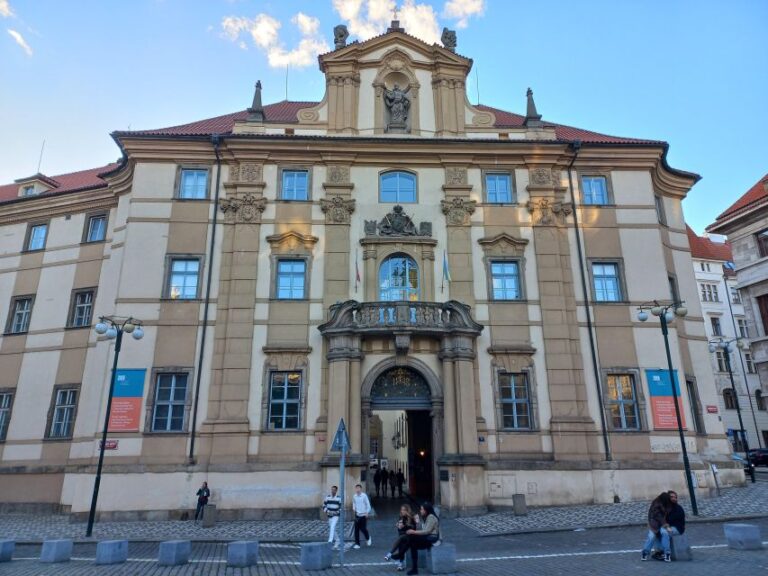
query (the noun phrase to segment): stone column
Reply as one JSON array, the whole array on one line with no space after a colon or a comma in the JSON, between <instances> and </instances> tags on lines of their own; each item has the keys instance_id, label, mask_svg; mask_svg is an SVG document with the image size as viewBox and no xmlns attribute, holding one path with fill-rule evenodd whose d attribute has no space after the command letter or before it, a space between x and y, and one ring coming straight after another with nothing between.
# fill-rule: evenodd
<instances>
[{"instance_id":1,"label":"stone column","mask_svg":"<svg viewBox=\"0 0 768 576\"><path fill-rule=\"evenodd\" d=\"M442 361L443 376L444 410L444 454L454 455L458 453L458 436L456 394L454 382L454 364L452 359L444 355Z\"/></svg>"},{"instance_id":2,"label":"stone column","mask_svg":"<svg viewBox=\"0 0 768 576\"><path fill-rule=\"evenodd\" d=\"M350 360L350 374L349 383L350 387L349 398L349 427L350 441L351 445L350 449L353 454L361 454L365 456L367 448L365 450L362 445L362 434L361 419L362 415L361 396L361 361L360 357L355 357Z\"/></svg>"}]
</instances>

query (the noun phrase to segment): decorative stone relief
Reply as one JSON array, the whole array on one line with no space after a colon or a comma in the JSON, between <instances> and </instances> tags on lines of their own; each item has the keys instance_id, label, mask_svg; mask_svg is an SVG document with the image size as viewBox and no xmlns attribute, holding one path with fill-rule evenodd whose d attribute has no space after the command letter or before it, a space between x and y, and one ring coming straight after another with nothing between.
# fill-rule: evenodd
<instances>
[{"instance_id":1,"label":"decorative stone relief","mask_svg":"<svg viewBox=\"0 0 768 576\"><path fill-rule=\"evenodd\" d=\"M475 211L476 201L472 200L466 200L463 198L457 197L450 200L441 200L441 210L446 216L448 225L464 225L469 223L469 217Z\"/></svg>"},{"instance_id":2,"label":"decorative stone relief","mask_svg":"<svg viewBox=\"0 0 768 576\"><path fill-rule=\"evenodd\" d=\"M349 35L349 33L346 25L338 25L333 28L334 38L334 45L336 50L340 49L346 46L347 39Z\"/></svg>"},{"instance_id":3,"label":"decorative stone relief","mask_svg":"<svg viewBox=\"0 0 768 576\"><path fill-rule=\"evenodd\" d=\"M224 214L227 221L231 222L252 223L260 221L261 215L266 208L267 200L249 193L241 197L227 198L220 200L219 207Z\"/></svg>"},{"instance_id":4,"label":"decorative stone relief","mask_svg":"<svg viewBox=\"0 0 768 576\"><path fill-rule=\"evenodd\" d=\"M239 175L240 173L239 168L239 164L230 164L229 175L229 182L235 182L239 181Z\"/></svg>"},{"instance_id":5,"label":"decorative stone relief","mask_svg":"<svg viewBox=\"0 0 768 576\"><path fill-rule=\"evenodd\" d=\"M539 200L532 200L527 203L528 210L533 216L536 224L545 225L565 225L566 217L572 213L572 205L569 203L565 203L558 201L553 201L547 198L543 198Z\"/></svg>"},{"instance_id":6,"label":"decorative stone relief","mask_svg":"<svg viewBox=\"0 0 768 576\"><path fill-rule=\"evenodd\" d=\"M350 175L350 169L348 166L332 165L327 168L327 179L329 184L344 184L349 183Z\"/></svg>"},{"instance_id":7,"label":"decorative stone relief","mask_svg":"<svg viewBox=\"0 0 768 576\"><path fill-rule=\"evenodd\" d=\"M330 199L320 199L321 209L326 216L326 222L336 224L349 224L351 215L354 211L356 202L354 199L346 199L339 196L335 196Z\"/></svg>"},{"instance_id":8,"label":"decorative stone relief","mask_svg":"<svg viewBox=\"0 0 768 576\"><path fill-rule=\"evenodd\" d=\"M446 176L446 184L449 185L459 186L466 185L468 181L466 168L460 167L448 167L445 172Z\"/></svg>"},{"instance_id":9,"label":"decorative stone relief","mask_svg":"<svg viewBox=\"0 0 768 576\"><path fill-rule=\"evenodd\" d=\"M272 249L272 253L283 254L309 254L318 240L317 236L307 235L292 230L284 233L271 235L266 238Z\"/></svg>"},{"instance_id":10,"label":"decorative stone relief","mask_svg":"<svg viewBox=\"0 0 768 576\"><path fill-rule=\"evenodd\" d=\"M486 256L498 257L509 256L514 256L518 257L523 256L526 247L529 242L527 239L517 238L505 232L503 232L492 237L483 238L478 240Z\"/></svg>"},{"instance_id":11,"label":"decorative stone relief","mask_svg":"<svg viewBox=\"0 0 768 576\"><path fill-rule=\"evenodd\" d=\"M422 222L417 229L410 216L404 213L402 206L396 205L390 213L388 214L378 223L374 220L366 220L364 227L365 234L368 236L378 235L391 237L396 236L423 236L430 237L432 234L432 226L431 222Z\"/></svg>"},{"instance_id":12,"label":"decorative stone relief","mask_svg":"<svg viewBox=\"0 0 768 576\"><path fill-rule=\"evenodd\" d=\"M262 181L262 165L250 162L245 163L241 163L239 172L240 174L240 179L242 182L253 183Z\"/></svg>"},{"instance_id":13,"label":"decorative stone relief","mask_svg":"<svg viewBox=\"0 0 768 576\"><path fill-rule=\"evenodd\" d=\"M543 168L534 168L530 173L530 181L532 185L537 186L550 186L554 184L552 172L551 168Z\"/></svg>"},{"instance_id":14,"label":"decorative stone relief","mask_svg":"<svg viewBox=\"0 0 768 576\"><path fill-rule=\"evenodd\" d=\"M455 31L444 27L442 32L441 39L443 46L447 49L451 51L455 51L457 44L457 37Z\"/></svg>"}]
</instances>

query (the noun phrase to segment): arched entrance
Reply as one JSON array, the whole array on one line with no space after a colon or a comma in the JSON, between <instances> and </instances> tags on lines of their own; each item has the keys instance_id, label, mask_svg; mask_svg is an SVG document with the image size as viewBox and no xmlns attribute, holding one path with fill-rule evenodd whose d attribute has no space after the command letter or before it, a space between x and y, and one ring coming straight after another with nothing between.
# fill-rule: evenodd
<instances>
[{"instance_id":1,"label":"arched entrance","mask_svg":"<svg viewBox=\"0 0 768 576\"><path fill-rule=\"evenodd\" d=\"M364 443L370 458L372 475L377 467L395 471L402 470L405 476L404 490L415 499L434 501L439 492L436 488L436 461L442 450L442 394L433 373L418 361L410 359L403 365L396 365L391 361L386 361L370 372L363 385L363 402Z\"/></svg>"}]
</instances>

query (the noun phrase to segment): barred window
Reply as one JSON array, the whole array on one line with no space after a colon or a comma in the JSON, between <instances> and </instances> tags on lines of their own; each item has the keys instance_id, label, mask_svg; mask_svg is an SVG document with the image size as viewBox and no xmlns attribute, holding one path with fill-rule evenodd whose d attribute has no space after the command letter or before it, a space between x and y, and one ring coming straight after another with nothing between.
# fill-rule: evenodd
<instances>
[{"instance_id":1,"label":"barred window","mask_svg":"<svg viewBox=\"0 0 768 576\"><path fill-rule=\"evenodd\" d=\"M294 430L299 429L300 421L300 406L302 387L302 372L271 372L270 377L269 406L268 420L270 430Z\"/></svg>"},{"instance_id":2,"label":"barred window","mask_svg":"<svg viewBox=\"0 0 768 576\"><path fill-rule=\"evenodd\" d=\"M618 430L636 430L640 429L635 381L632 374L609 374L606 381L607 391L606 405L610 416L613 429Z\"/></svg>"},{"instance_id":3,"label":"barred window","mask_svg":"<svg viewBox=\"0 0 768 576\"><path fill-rule=\"evenodd\" d=\"M531 429L532 427L530 391L527 374L521 373L500 372L498 376L499 386L499 394L501 406L502 426L506 429Z\"/></svg>"}]
</instances>

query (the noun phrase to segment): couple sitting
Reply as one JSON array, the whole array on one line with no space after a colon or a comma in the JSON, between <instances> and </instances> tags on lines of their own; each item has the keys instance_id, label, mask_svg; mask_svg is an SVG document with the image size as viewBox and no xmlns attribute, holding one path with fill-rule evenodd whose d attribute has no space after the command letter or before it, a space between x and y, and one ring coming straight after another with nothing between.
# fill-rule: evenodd
<instances>
[{"instance_id":1,"label":"couple sitting","mask_svg":"<svg viewBox=\"0 0 768 576\"><path fill-rule=\"evenodd\" d=\"M663 556L654 556L654 558L667 562L671 562L671 534L683 534L685 530L685 511L678 503L678 494L672 490L661 494L651 502L648 514L648 523L649 529L646 541L642 551L641 560L645 561L649 559L653 548L660 543Z\"/></svg>"},{"instance_id":2,"label":"couple sitting","mask_svg":"<svg viewBox=\"0 0 768 576\"><path fill-rule=\"evenodd\" d=\"M426 502L420 507L418 515L414 516L409 506L404 504L401 508L400 516L396 525L399 535L392 547L390 552L386 554L385 560L389 561L393 559L398 561L397 570L401 571L405 569L405 553L410 550L412 565L412 569L406 573L412 575L418 574L418 550L427 549L439 543L439 521L431 504Z\"/></svg>"}]
</instances>

